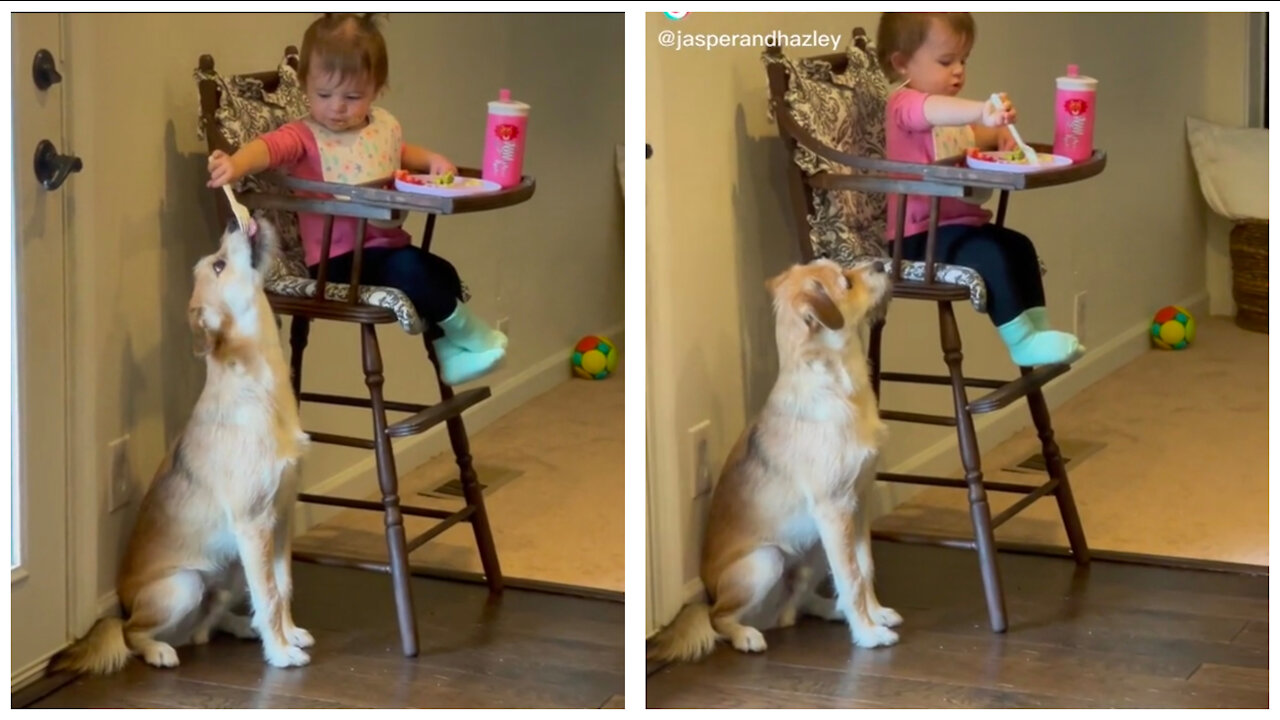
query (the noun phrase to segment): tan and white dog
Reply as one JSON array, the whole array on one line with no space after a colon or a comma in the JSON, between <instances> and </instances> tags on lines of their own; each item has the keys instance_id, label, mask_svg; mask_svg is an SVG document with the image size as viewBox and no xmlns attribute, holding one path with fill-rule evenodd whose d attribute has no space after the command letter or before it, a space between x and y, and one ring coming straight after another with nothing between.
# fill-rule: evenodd
<instances>
[{"instance_id":1,"label":"tan and white dog","mask_svg":"<svg viewBox=\"0 0 1280 720\"><path fill-rule=\"evenodd\" d=\"M264 221L251 224L252 239L232 222L222 237L219 251L201 259L194 267L194 289L187 309L198 355L206 359L206 381L188 423L167 454L142 501L118 577L117 590L124 618L104 618L53 662L53 669L95 673L117 672L135 654L157 668L179 664L174 645L204 644L215 628L246 638L261 637L266 662L279 667L307 665L313 636L292 623L291 521L297 490L293 467L310 440L302 430L275 319L262 287L279 245L276 230ZM253 617L232 613L247 591Z\"/></svg>"},{"instance_id":2,"label":"tan and white dog","mask_svg":"<svg viewBox=\"0 0 1280 720\"><path fill-rule=\"evenodd\" d=\"M711 652L719 639L726 639L740 652L760 652L767 647L760 630L743 622L745 616L773 617L779 627L791 626L800 612L833 620L846 619L855 646L874 647L896 644L900 614L879 604L873 588L874 575L865 494L874 481L879 453L888 431L880 418L860 332L886 308L890 279L879 261L846 270L828 259L791 267L765 284L774 298L779 374L759 417L744 430L727 459L711 501L701 563L701 578L711 603L692 602L652 641L650 659L692 662ZM837 599L823 598L816 590L830 568ZM771 616L767 599L776 598Z\"/></svg>"}]
</instances>

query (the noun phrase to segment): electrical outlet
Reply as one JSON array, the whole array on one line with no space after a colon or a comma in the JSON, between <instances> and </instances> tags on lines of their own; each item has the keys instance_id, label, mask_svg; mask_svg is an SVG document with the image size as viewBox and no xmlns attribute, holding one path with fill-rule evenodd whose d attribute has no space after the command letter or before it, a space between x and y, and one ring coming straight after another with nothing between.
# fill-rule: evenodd
<instances>
[{"instance_id":1,"label":"electrical outlet","mask_svg":"<svg viewBox=\"0 0 1280 720\"><path fill-rule=\"evenodd\" d=\"M129 435L125 435L109 444L108 449L108 469L106 477L108 484L108 512L115 512L129 504L132 485L131 475L128 458L128 447Z\"/></svg>"},{"instance_id":2,"label":"electrical outlet","mask_svg":"<svg viewBox=\"0 0 1280 720\"><path fill-rule=\"evenodd\" d=\"M497 321L496 326L497 331L504 334L508 334L509 316L503 317Z\"/></svg>"},{"instance_id":3,"label":"electrical outlet","mask_svg":"<svg viewBox=\"0 0 1280 720\"><path fill-rule=\"evenodd\" d=\"M688 430L688 439L692 464L693 482L692 497L696 499L711 491L714 477L710 458L710 435L711 423L707 419L695 425Z\"/></svg>"},{"instance_id":4,"label":"electrical outlet","mask_svg":"<svg viewBox=\"0 0 1280 720\"><path fill-rule=\"evenodd\" d=\"M1075 295L1074 304L1074 323L1073 327L1074 333L1081 344L1087 344L1085 336L1086 328L1086 292L1082 291Z\"/></svg>"}]
</instances>

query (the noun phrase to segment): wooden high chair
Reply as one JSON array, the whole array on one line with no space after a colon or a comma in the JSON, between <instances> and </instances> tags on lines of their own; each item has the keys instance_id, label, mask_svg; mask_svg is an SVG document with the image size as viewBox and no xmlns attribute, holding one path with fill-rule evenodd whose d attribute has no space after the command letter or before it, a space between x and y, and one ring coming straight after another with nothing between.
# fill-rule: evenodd
<instances>
[{"instance_id":1,"label":"wooden high chair","mask_svg":"<svg viewBox=\"0 0 1280 720\"><path fill-rule=\"evenodd\" d=\"M1010 192L1069 183L1094 176L1105 168L1105 154L1097 151L1090 160L1060 169L1023 175L965 168L962 158L948 158L929 165L884 160L884 114L889 84L879 68L873 43L862 28L855 28L846 52L799 59L789 58L776 46L762 53L769 79L771 111L790 159L785 176L792 202L801 262L825 256L847 266L869 257L883 259L893 278L893 301L924 301L937 304L942 353L947 375L925 375L883 371L880 357L884 320L873 325L868 350L877 397L882 381L951 386L954 416L881 410L882 418L893 421L956 427L964 479L879 472L880 481L967 489L974 535L970 540L916 534L873 532L880 539L967 548L977 550L992 630L1003 633L1008 625L993 530L1042 497L1055 496L1075 561L1087 565L1090 554L1041 387L1070 369L1064 364L1020 368L1020 377L1010 380L972 378L964 376L962 346L952 303L968 301L978 312L985 312L986 288L975 270L935 261L938 204L942 197L971 197L983 188L1000 191L996 223L1003 226ZM984 480L973 416L999 410L1025 397L1041 443L1049 480L1037 487ZM891 255L884 249L887 193L900 196L895 224L901 237L908 194L930 196L932 213L924 261L903 261L899 242ZM1025 497L992 518L987 491L1022 493ZM971 401L966 391L973 386L990 392ZM1051 148L1033 144L1036 149L1051 153Z\"/></svg>"},{"instance_id":2,"label":"wooden high chair","mask_svg":"<svg viewBox=\"0 0 1280 720\"><path fill-rule=\"evenodd\" d=\"M429 248L437 215L497 209L523 202L533 195L535 182L527 176L514 188L479 196L442 198L385 190L390 178L361 187L295 179L266 173L244 179L236 189L240 202L262 213L279 229L284 257L269 278L265 290L275 313L293 316L290 335L293 388L299 401L371 409L373 439L312 432L312 441L373 450L382 502L301 493L300 502L377 511L384 513L389 562L372 563L309 552L294 552L294 559L390 573L404 655L418 654L417 627L410 590L409 553L461 521L472 525L487 584L493 594L503 591L503 577L472 458L462 413L491 396L485 385L457 393L440 379L439 362L432 343L442 331L423 320L405 295L394 288L363 286L359 281L363 246L356 244L350 285L326 280L332 216L357 217L360 232L368 221L389 220L406 212L427 212L422 248ZM231 152L258 135L307 114L307 103L297 77L298 51L290 45L276 70L232 76L219 75L209 54L201 57L195 74L201 101L200 131L211 151ZM420 434L444 422L459 469L465 506L458 512L402 505L391 439ZM303 357L312 320L353 323L360 327L362 363L369 397L352 397L302 391ZM383 397L384 371L376 330L377 326L396 323L409 334L421 334L436 377L441 401L430 406L388 400ZM295 212L323 213L329 216L317 278L312 279L304 263ZM406 539L403 515L435 518L441 521L414 539ZM232 217L223 192L216 191L219 218L223 228ZM479 178L479 170L459 167L459 176ZM407 417L392 423L387 419L390 412L407 413Z\"/></svg>"}]
</instances>

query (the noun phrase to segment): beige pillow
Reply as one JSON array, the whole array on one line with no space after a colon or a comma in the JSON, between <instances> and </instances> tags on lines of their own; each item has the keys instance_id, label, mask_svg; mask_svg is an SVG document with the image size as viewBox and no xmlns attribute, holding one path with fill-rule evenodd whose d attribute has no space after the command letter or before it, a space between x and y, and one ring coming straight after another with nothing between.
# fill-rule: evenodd
<instances>
[{"instance_id":1,"label":"beige pillow","mask_svg":"<svg viewBox=\"0 0 1280 720\"><path fill-rule=\"evenodd\" d=\"M1204 198L1214 212L1230 220L1268 219L1268 130L1263 128L1238 128L1225 126L1188 116L1187 125L1188 140Z\"/></svg>"}]
</instances>

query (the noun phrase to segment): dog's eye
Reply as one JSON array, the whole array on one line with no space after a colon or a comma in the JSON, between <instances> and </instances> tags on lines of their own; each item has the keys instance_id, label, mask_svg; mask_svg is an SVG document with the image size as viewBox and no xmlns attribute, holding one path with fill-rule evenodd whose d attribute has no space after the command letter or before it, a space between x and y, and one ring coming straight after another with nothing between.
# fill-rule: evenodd
<instances>
[{"instance_id":1,"label":"dog's eye","mask_svg":"<svg viewBox=\"0 0 1280 720\"><path fill-rule=\"evenodd\" d=\"M219 275L225 268L226 264L224 260L219 259L214 262L212 266L215 273Z\"/></svg>"}]
</instances>

